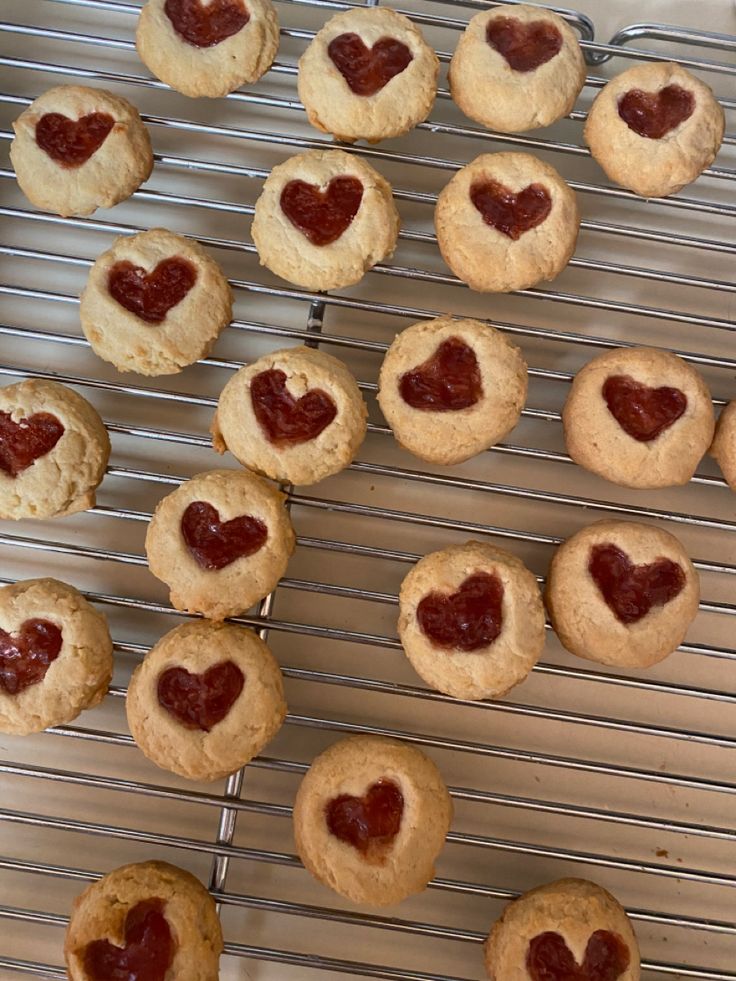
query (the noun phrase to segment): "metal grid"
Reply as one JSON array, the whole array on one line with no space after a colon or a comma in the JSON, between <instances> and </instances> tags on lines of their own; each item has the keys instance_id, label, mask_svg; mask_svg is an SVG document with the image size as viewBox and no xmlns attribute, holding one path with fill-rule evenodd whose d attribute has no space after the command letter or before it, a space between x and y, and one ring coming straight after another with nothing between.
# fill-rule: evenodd
<instances>
[{"instance_id":1,"label":"metal grid","mask_svg":"<svg viewBox=\"0 0 736 981\"><path fill-rule=\"evenodd\" d=\"M8 383L31 374L70 383L99 406L113 436L113 461L94 511L59 522L7 525L0 530L3 581L54 573L78 586L111 617L117 660L113 689L102 707L49 734L0 742L0 971L61 979L60 939L71 899L85 883L124 861L163 856L207 879L220 902L227 941L222 978L376 977L404 981L467 981L483 977L478 946L505 901L534 884L565 874L588 875L615 891L629 908L642 941L646 978L736 979L734 751L736 747L733 628L736 521L733 499L708 461L688 488L646 496L612 487L571 467L561 442L559 411L571 374L599 349L640 342L673 349L703 370L719 405L732 396L736 354L732 341L734 136L697 186L670 200L645 202L606 184L580 144L580 122L603 77L590 75L579 110L543 136L497 136L466 124L442 87L433 118L404 140L354 150L375 163L394 185L404 221L398 254L352 291L318 298L274 280L258 268L247 226L261 182L275 162L300 149L328 143L308 128L294 90L295 59L327 15L354 4L323 0L281 0L282 49L274 69L255 89L204 105L181 98L144 74L131 42L138 5L109 0L11 0L3 25L3 141L10 139L9 121L45 88L63 81L110 85L140 106L157 150L154 178L128 202L90 220L64 219L30 210L5 166L3 180L1 375ZM218 464L205 433L217 395L231 371L269 349L298 341L319 344L349 362L371 404L371 426L359 461L341 476L288 497L300 542L288 576L252 615L238 619L264 632L283 666L291 711L280 737L245 772L205 789L156 771L132 748L121 707L130 670L158 636L180 619L155 581L143 573L142 534L156 500L184 477ZM524 686L497 703L458 702L418 686L395 637L396 591L408 564L426 551L474 535L505 543L543 576L555 543L591 520L611 513L660 522L680 536L698 560L705 598L695 630L677 654L648 674L623 675L569 658L550 635L544 659ZM451 786L457 818L430 890L388 915L363 914L312 882L292 854L289 807L299 778L316 752L346 731L394 734L432 752ZM397 329L440 311L485 317L519 341L531 366L530 404L513 439L461 467L426 469L396 448L372 401L380 357ZM76 299L92 260L118 235L158 224L198 237L227 269L236 295L235 321L212 356L175 379L136 379L119 374L93 357L78 326ZM578 254L555 284L506 297L474 297L441 267L431 230L431 205L450 173L477 153L511 146L537 152L556 165L580 194L584 217ZM720 96L733 95L734 38L643 23L618 33L609 46L595 41L591 18L565 11L581 35L589 63L615 73L633 60L673 57L703 74ZM478 0L408 0L403 5L440 51L450 51ZM723 98L730 124L736 101ZM627 45L654 41L647 52Z\"/></svg>"}]
</instances>

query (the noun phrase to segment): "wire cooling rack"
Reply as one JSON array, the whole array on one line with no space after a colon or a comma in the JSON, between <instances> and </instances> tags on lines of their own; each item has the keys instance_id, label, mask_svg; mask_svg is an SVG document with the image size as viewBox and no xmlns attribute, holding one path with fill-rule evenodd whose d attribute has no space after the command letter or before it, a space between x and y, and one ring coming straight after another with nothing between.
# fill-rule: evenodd
<instances>
[{"instance_id":1,"label":"wire cooling rack","mask_svg":"<svg viewBox=\"0 0 736 981\"><path fill-rule=\"evenodd\" d=\"M593 18L564 11L582 38L591 73L577 110L553 129L503 138L470 125L449 101L444 78L432 119L402 140L356 149L392 180L404 223L398 253L351 291L317 297L273 279L258 266L248 228L262 180L276 162L328 140L309 128L295 93L295 61L324 18L352 4L327 0L281 0L282 48L275 68L253 89L216 102L187 100L150 78L133 51L136 4L106 0L5 0L0 28L4 149L13 117L46 88L66 81L108 86L138 105L152 133L157 165L151 181L128 202L83 221L34 212L17 188L6 160L0 173L2 195L0 368L3 384L34 375L69 383L98 406L112 433L113 457L95 510L65 520L0 526L2 582L46 574L73 582L111 618L117 666L109 699L74 723L31 738L0 737L0 972L62 979L61 938L72 899L86 883L123 862L159 857L189 868L208 883L220 902L226 937L223 979L383 978L398 981L474 981L483 977L480 942L507 900L533 885L568 874L589 876L614 891L630 911L640 937L646 978L736 979L736 798L735 499L708 460L688 487L654 493L625 491L572 467L563 449L559 412L572 374L601 348L646 343L675 350L705 373L718 406L734 396L734 136L698 183L672 199L646 202L607 184L581 144L581 122L603 78L641 60L675 58L700 73L723 99L732 132L736 38L645 23L620 31L609 45L595 41ZM233 370L268 350L307 339L348 361L371 405L371 426L358 462L335 479L289 494L300 546L280 587L242 622L264 631L284 669L290 713L280 736L245 772L211 786L193 785L153 768L130 743L122 701L132 667L160 635L181 620L145 567L142 544L147 520L158 499L186 476L222 464L209 447L207 429L218 394ZM550 633L543 661L524 685L496 703L458 702L423 688L400 652L395 630L397 586L417 555L473 536L513 549L543 578L556 542L592 520L609 514L653 521L677 533L698 562L705 600L687 643L667 661L646 673L619 673L568 657ZM432 753L451 787L457 814L436 878L425 893L380 916L352 907L311 880L294 856L289 811L299 779L316 752L345 733L394 734ZM510 441L455 469L429 469L397 448L373 401L381 355L398 329L439 312L487 318L520 343L532 368L529 405ZM236 293L235 320L210 357L177 377L150 380L119 374L92 355L78 325L77 300L92 260L118 235L158 225L198 237L225 267ZM438 259L431 223L434 198L455 169L481 152L513 146L551 161L579 193L584 220L577 255L555 283L509 296L480 297L461 287ZM463 25L481 2L401 0L440 52L452 52ZM638 14L661 16L667 5L651 1ZM723 23L702 25L727 30L730 5L723 3Z\"/></svg>"}]
</instances>

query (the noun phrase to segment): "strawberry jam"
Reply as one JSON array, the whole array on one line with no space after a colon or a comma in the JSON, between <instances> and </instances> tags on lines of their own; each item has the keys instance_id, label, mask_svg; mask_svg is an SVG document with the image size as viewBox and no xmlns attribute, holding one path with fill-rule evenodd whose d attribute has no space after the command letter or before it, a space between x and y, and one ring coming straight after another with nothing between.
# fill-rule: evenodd
<instances>
[{"instance_id":1,"label":"strawberry jam","mask_svg":"<svg viewBox=\"0 0 736 981\"><path fill-rule=\"evenodd\" d=\"M328 47L328 55L354 94L361 96L372 96L381 90L394 77L404 71L414 58L407 45L397 39L386 37L380 39L369 49L356 33L346 33L338 36L331 41Z\"/></svg>"},{"instance_id":2,"label":"strawberry jam","mask_svg":"<svg viewBox=\"0 0 736 981\"><path fill-rule=\"evenodd\" d=\"M451 594L433 592L424 597L417 606L416 616L421 629L434 645L441 648L470 652L479 650L492 644L501 632L503 623L502 605L504 592L503 584L497 575L484 572L478 572L466 578L457 591Z\"/></svg>"},{"instance_id":3,"label":"strawberry jam","mask_svg":"<svg viewBox=\"0 0 736 981\"><path fill-rule=\"evenodd\" d=\"M491 47L499 52L514 71L523 72L533 71L550 60L558 54L562 46L562 37L557 27L544 19L525 23L513 17L498 17L489 20L486 32L486 40Z\"/></svg>"},{"instance_id":4,"label":"strawberry jam","mask_svg":"<svg viewBox=\"0 0 736 981\"><path fill-rule=\"evenodd\" d=\"M197 271L192 263L180 256L176 256L161 260L150 273L126 260L116 262L111 268L108 275L108 289L112 297L127 310L148 323L158 324L164 321L169 310L181 302L196 282Z\"/></svg>"},{"instance_id":5,"label":"strawberry jam","mask_svg":"<svg viewBox=\"0 0 736 981\"><path fill-rule=\"evenodd\" d=\"M53 449L65 431L63 424L52 414L45 412L35 413L19 422L14 421L10 413L0 411L0 469L10 476L15 477Z\"/></svg>"},{"instance_id":6,"label":"strawberry jam","mask_svg":"<svg viewBox=\"0 0 736 981\"><path fill-rule=\"evenodd\" d=\"M170 927L163 913L164 901L156 897L138 903L130 909L126 917L124 930L125 942L124 947L119 947L106 940L96 940L87 945L83 958L85 974L90 981L164 981L174 958L176 946Z\"/></svg>"},{"instance_id":7,"label":"strawberry jam","mask_svg":"<svg viewBox=\"0 0 736 981\"><path fill-rule=\"evenodd\" d=\"M307 442L317 437L337 416L337 408L332 398L322 389L311 389L297 400L286 388L287 375L279 369L269 369L254 376L250 386L251 401L254 413L258 422L269 441L276 446L291 446Z\"/></svg>"},{"instance_id":8,"label":"strawberry jam","mask_svg":"<svg viewBox=\"0 0 736 981\"><path fill-rule=\"evenodd\" d=\"M192 673L181 667L167 669L158 677L157 694L159 703L186 728L209 732L216 724L225 718L242 691L245 679L239 667L231 661L224 661L209 668L201 674Z\"/></svg>"},{"instance_id":9,"label":"strawberry jam","mask_svg":"<svg viewBox=\"0 0 736 981\"><path fill-rule=\"evenodd\" d=\"M184 540L190 553L201 568L208 570L220 570L240 558L250 556L262 548L268 537L268 528L261 520L251 516L240 516L221 523L218 510L207 502L197 501L189 504L181 518L181 529Z\"/></svg>"},{"instance_id":10,"label":"strawberry jam","mask_svg":"<svg viewBox=\"0 0 736 981\"><path fill-rule=\"evenodd\" d=\"M287 183L281 193L280 204L284 213L290 221L315 246L326 246L337 240L348 229L359 209L363 194L363 185L356 177L340 176L332 179L324 191L313 185L301 180L293 180Z\"/></svg>"},{"instance_id":11,"label":"strawberry jam","mask_svg":"<svg viewBox=\"0 0 736 981\"><path fill-rule=\"evenodd\" d=\"M211 47L218 44L237 33L249 22L250 16L243 0L213 0L206 6L199 0L166 0L164 10L176 32L190 45L200 48Z\"/></svg>"},{"instance_id":12,"label":"strawberry jam","mask_svg":"<svg viewBox=\"0 0 736 981\"><path fill-rule=\"evenodd\" d=\"M50 157L62 166L69 169L81 166L100 148L115 124L113 117L106 113L94 112L73 120L61 113L47 113L40 118L36 126L35 135L37 144Z\"/></svg>"},{"instance_id":13,"label":"strawberry jam","mask_svg":"<svg viewBox=\"0 0 736 981\"><path fill-rule=\"evenodd\" d=\"M485 222L514 241L518 240L524 233L540 225L548 216L552 207L550 195L542 185L535 183L515 193L494 180L489 179L475 182L470 189L470 197L474 206L481 214Z\"/></svg>"},{"instance_id":14,"label":"strawberry jam","mask_svg":"<svg viewBox=\"0 0 736 981\"><path fill-rule=\"evenodd\" d=\"M655 439L681 417L687 408L687 397L678 389L670 387L652 388L636 381L629 376L616 376L607 378L601 390L609 410L624 431L630 436L640 442L648 442Z\"/></svg>"},{"instance_id":15,"label":"strawberry jam","mask_svg":"<svg viewBox=\"0 0 736 981\"><path fill-rule=\"evenodd\" d=\"M695 99L692 93L676 85L668 85L657 93L651 93L636 89L630 90L618 101L618 114L634 132L643 137L656 140L660 139L691 116L695 107Z\"/></svg>"},{"instance_id":16,"label":"strawberry jam","mask_svg":"<svg viewBox=\"0 0 736 981\"><path fill-rule=\"evenodd\" d=\"M452 337L442 342L432 356L420 365L403 374L399 380L399 391L404 401L413 408L428 411L455 411L471 407L479 401L483 393L479 365L474 350L460 338Z\"/></svg>"},{"instance_id":17,"label":"strawberry jam","mask_svg":"<svg viewBox=\"0 0 736 981\"><path fill-rule=\"evenodd\" d=\"M0 628L0 688L12 696L43 680L50 665L59 655L62 645L62 631L58 626L44 619L29 619L23 623L19 632L13 635Z\"/></svg>"},{"instance_id":18,"label":"strawberry jam","mask_svg":"<svg viewBox=\"0 0 736 981\"><path fill-rule=\"evenodd\" d=\"M678 564L666 558L660 558L651 564L635 565L623 551L612 543L594 545L591 549L588 570L606 603L620 621L628 625L639 621L654 607L664 606L681 592L686 582L685 574Z\"/></svg>"},{"instance_id":19,"label":"strawberry jam","mask_svg":"<svg viewBox=\"0 0 736 981\"><path fill-rule=\"evenodd\" d=\"M527 970L532 981L617 981L630 965L630 950L619 935L605 930L597 930L590 937L587 944L582 965L578 964L562 936L558 933L549 931L538 935L531 940L528 948L526 962Z\"/></svg>"},{"instance_id":20,"label":"strawberry jam","mask_svg":"<svg viewBox=\"0 0 736 981\"><path fill-rule=\"evenodd\" d=\"M326 821L331 834L364 854L391 844L400 829L404 805L403 795L395 783L386 779L375 782L361 798L344 794L333 799L326 806Z\"/></svg>"}]
</instances>

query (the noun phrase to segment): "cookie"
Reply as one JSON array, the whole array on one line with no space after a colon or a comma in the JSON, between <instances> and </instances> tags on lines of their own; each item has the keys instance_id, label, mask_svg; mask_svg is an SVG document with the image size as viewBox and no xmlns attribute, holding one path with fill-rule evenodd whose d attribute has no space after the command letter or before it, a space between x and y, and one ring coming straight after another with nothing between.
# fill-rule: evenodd
<instances>
[{"instance_id":1,"label":"cookie","mask_svg":"<svg viewBox=\"0 0 736 981\"><path fill-rule=\"evenodd\" d=\"M58 517L85 510L95 505L95 491L103 478L110 453L110 443L106 428L96 410L83 397L60 383L38 379L30 379L0 389L0 518L13 519Z\"/></svg>"},{"instance_id":2,"label":"cookie","mask_svg":"<svg viewBox=\"0 0 736 981\"><path fill-rule=\"evenodd\" d=\"M592 881L571 878L559 880L531 890L509 904L493 927L484 947L486 970L491 981L548 981L552 979L597 978L613 981L640 981L640 955L636 936L624 909L612 895Z\"/></svg>"},{"instance_id":3,"label":"cookie","mask_svg":"<svg viewBox=\"0 0 736 981\"><path fill-rule=\"evenodd\" d=\"M277 734L286 714L282 677L278 664L265 643L252 631L236 625L202 620L182 625L167 633L153 648L134 672L128 688L126 708L130 731L142 752L156 765L190 779L210 781L223 777L245 766Z\"/></svg>"},{"instance_id":4,"label":"cookie","mask_svg":"<svg viewBox=\"0 0 736 981\"><path fill-rule=\"evenodd\" d=\"M481 542L469 541L424 556L405 577L400 590L398 632L404 650L413 667L428 685L441 692L462 699L499 698L525 679L540 657L545 641L545 616L542 600L535 576L512 554Z\"/></svg>"},{"instance_id":5,"label":"cookie","mask_svg":"<svg viewBox=\"0 0 736 981\"><path fill-rule=\"evenodd\" d=\"M170 587L170 601L176 609L201 614L215 621L243 613L273 590L284 573L295 544L294 532L284 504L285 497L262 479L246 471L213 470L194 476L160 501L149 525L145 542L150 572Z\"/></svg>"},{"instance_id":6,"label":"cookie","mask_svg":"<svg viewBox=\"0 0 736 981\"><path fill-rule=\"evenodd\" d=\"M714 439L710 451L720 467L724 477L732 490L736 491L736 401L733 401L723 409L719 418Z\"/></svg>"},{"instance_id":7,"label":"cookie","mask_svg":"<svg viewBox=\"0 0 736 981\"><path fill-rule=\"evenodd\" d=\"M617 667L642 668L652 666L665 658L681 644L691 623L697 615L700 595L699 577L681 543L673 535L653 526L629 521L603 520L582 529L561 545L554 555L547 579L545 599L554 630L567 650L580 657Z\"/></svg>"},{"instance_id":8,"label":"cookie","mask_svg":"<svg viewBox=\"0 0 736 981\"><path fill-rule=\"evenodd\" d=\"M136 32L136 46L139 57L153 74L172 88L189 97L223 97L243 85L254 83L270 68L279 46L279 22L271 0L212 0L206 5L199 0L149 0L141 11Z\"/></svg>"},{"instance_id":9,"label":"cookie","mask_svg":"<svg viewBox=\"0 0 736 981\"><path fill-rule=\"evenodd\" d=\"M696 179L715 159L723 138L725 123L724 111L707 85L681 66L671 62L650 62L630 68L610 81L599 93L590 109L584 129L584 138L593 156L611 180L641 196L662 197L675 193Z\"/></svg>"},{"instance_id":10,"label":"cookie","mask_svg":"<svg viewBox=\"0 0 736 981\"><path fill-rule=\"evenodd\" d=\"M255 207L252 235L262 265L281 278L306 289L320 291L356 284L370 268L393 253L398 239L399 219L389 183L372 167L358 157L340 149L309 151L291 158L274 168L266 181Z\"/></svg>"},{"instance_id":11,"label":"cookie","mask_svg":"<svg viewBox=\"0 0 736 981\"><path fill-rule=\"evenodd\" d=\"M75 900L65 938L64 953L70 981L110 981L114 978L169 978L179 981L217 981L219 960L223 947L222 931L213 899L199 881L188 872L164 862L150 861L118 868L91 884Z\"/></svg>"},{"instance_id":12,"label":"cookie","mask_svg":"<svg viewBox=\"0 0 736 981\"><path fill-rule=\"evenodd\" d=\"M215 450L221 454L229 449L243 465L275 480L302 485L313 484L344 469L352 461L366 434L367 409L355 380L345 365L337 359L320 351L304 347L274 351L237 372L222 391L211 429Z\"/></svg>"},{"instance_id":13,"label":"cookie","mask_svg":"<svg viewBox=\"0 0 736 981\"><path fill-rule=\"evenodd\" d=\"M395 740L377 736L354 736L333 744L314 760L297 793L293 813L296 847L303 864L320 882L354 902L372 906L392 905L424 889L434 874L434 863L442 849L452 820L452 801L436 765L419 750Z\"/></svg>"},{"instance_id":14,"label":"cookie","mask_svg":"<svg viewBox=\"0 0 736 981\"><path fill-rule=\"evenodd\" d=\"M437 464L455 464L466 460L495 444L509 433L518 422L527 394L527 366L520 349L493 327L475 320L442 317L412 325L397 335L386 355L380 371L378 399L381 409L399 444L421 459Z\"/></svg>"},{"instance_id":15,"label":"cookie","mask_svg":"<svg viewBox=\"0 0 736 981\"><path fill-rule=\"evenodd\" d=\"M121 236L94 263L80 301L80 317L83 330L95 353L121 370L152 376L175 373L209 354L222 330L229 324L232 316L232 297L228 283L218 265L197 242L163 229L153 229L130 236Z\"/></svg>"},{"instance_id":16,"label":"cookie","mask_svg":"<svg viewBox=\"0 0 736 981\"><path fill-rule=\"evenodd\" d=\"M0 587L0 732L24 735L72 721L85 709L99 704L107 693L113 670L112 643L106 619L91 606L74 587L50 578L28 580Z\"/></svg>"},{"instance_id":17,"label":"cookie","mask_svg":"<svg viewBox=\"0 0 736 981\"><path fill-rule=\"evenodd\" d=\"M35 100L13 123L14 137L11 146L10 155L19 185L26 196L38 208L65 216L87 216L99 208L108 208L128 198L150 175L154 164L149 134L136 109L128 101L105 90L72 85L53 87Z\"/></svg>"},{"instance_id":18,"label":"cookie","mask_svg":"<svg viewBox=\"0 0 736 981\"><path fill-rule=\"evenodd\" d=\"M450 65L448 77L452 98L466 115L488 128L506 133L521 132L549 125L570 113L585 82L586 68L579 42L574 32L562 18L551 11L535 6L521 4L512 8L505 6L479 12L470 21L457 46Z\"/></svg>"},{"instance_id":19,"label":"cookie","mask_svg":"<svg viewBox=\"0 0 736 981\"><path fill-rule=\"evenodd\" d=\"M406 16L388 8L371 7L366 9L350 9L334 15L316 35L299 61L298 92L311 125L346 142L364 139L372 143L405 134L428 117L435 100L439 61L419 30Z\"/></svg>"},{"instance_id":20,"label":"cookie","mask_svg":"<svg viewBox=\"0 0 736 981\"><path fill-rule=\"evenodd\" d=\"M439 195L435 213L435 224L439 249L445 261L455 275L478 292L506 292L525 289L557 276L568 263L576 247L580 218L575 194L550 165L526 153L504 152L481 155L457 172Z\"/></svg>"},{"instance_id":21,"label":"cookie","mask_svg":"<svg viewBox=\"0 0 736 981\"><path fill-rule=\"evenodd\" d=\"M711 443L715 424L712 398L704 381L696 370L673 353L650 348L624 348L606 352L594 358L574 378L562 415L568 453L576 463L614 483L631 488L658 488L685 484L690 480Z\"/></svg>"}]
</instances>

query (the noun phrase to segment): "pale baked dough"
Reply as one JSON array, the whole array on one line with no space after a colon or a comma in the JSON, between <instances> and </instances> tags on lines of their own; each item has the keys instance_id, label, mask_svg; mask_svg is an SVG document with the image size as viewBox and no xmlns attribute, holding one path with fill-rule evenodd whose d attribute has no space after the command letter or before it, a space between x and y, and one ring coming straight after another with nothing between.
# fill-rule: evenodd
<instances>
[{"instance_id":1,"label":"pale baked dough","mask_svg":"<svg viewBox=\"0 0 736 981\"><path fill-rule=\"evenodd\" d=\"M691 623L697 615L700 596L700 586L698 574L682 545L674 536L657 527L636 522L605 520L594 523L576 533L558 548L552 560L546 584L545 600L552 624L562 644L572 653L583 658L617 667L643 668L652 666L665 658L681 644ZM621 622L605 601L588 570L591 547L609 543L619 547L635 565L648 565L663 557L678 564L685 575L685 583L679 594L664 605L654 607L638 621L628 624Z\"/></svg>"},{"instance_id":2,"label":"pale baked dough","mask_svg":"<svg viewBox=\"0 0 736 981\"><path fill-rule=\"evenodd\" d=\"M218 265L197 242L164 229L157 228L131 236L121 236L94 263L80 301L80 317L83 330L95 353L121 370L152 376L176 373L209 354L222 330L229 324L232 316L232 295L226 279ZM118 262L126 261L150 274L160 262L174 257L181 257L193 265L197 274L195 282L183 299L169 310L161 323L149 323L117 302L107 288L111 268Z\"/></svg>"},{"instance_id":3,"label":"pale baked dough","mask_svg":"<svg viewBox=\"0 0 736 981\"><path fill-rule=\"evenodd\" d=\"M243 613L273 590L284 573L295 544L294 532L284 504L285 496L256 475L247 472L220 469L199 474L182 484L158 503L147 532L145 545L150 571L169 586L171 604L178 609L200 613L214 620L220 620ZM181 519L188 505L198 501L209 503L218 511L220 523L245 515L254 516L267 526L268 536L263 546L252 555L239 558L223 568L214 570L202 568L190 553L181 531Z\"/></svg>"},{"instance_id":4,"label":"pale baked dough","mask_svg":"<svg viewBox=\"0 0 736 981\"><path fill-rule=\"evenodd\" d=\"M10 155L19 185L26 196L38 208L65 216L86 216L100 208L108 208L128 198L150 175L153 168L153 157L149 134L136 109L125 99L106 90L73 85L53 87L36 99L12 124L15 136L11 144ZM115 120L115 124L100 147L80 166L68 168L60 165L37 144L35 135L37 122L46 114L58 113L74 120L95 112L108 114Z\"/></svg>"},{"instance_id":5,"label":"pale baked dough","mask_svg":"<svg viewBox=\"0 0 736 981\"><path fill-rule=\"evenodd\" d=\"M722 411L719 418L714 439L710 451L718 463L725 479L732 490L736 492L736 401L732 401Z\"/></svg>"},{"instance_id":6,"label":"pale baked dough","mask_svg":"<svg viewBox=\"0 0 736 981\"><path fill-rule=\"evenodd\" d=\"M96 499L95 491L103 478L110 453L110 443L106 428L94 407L74 391L59 383L38 379L31 379L0 389L0 411L10 414L13 421L18 424L36 413L51 413L63 424L65 431L52 449L14 477L0 469L0 518L16 520L27 518L47 518L68 515L94 507Z\"/></svg>"},{"instance_id":7,"label":"pale baked dough","mask_svg":"<svg viewBox=\"0 0 736 981\"><path fill-rule=\"evenodd\" d=\"M580 221L576 195L552 166L529 154L512 152L482 154L457 172L439 195L435 213L435 225L440 252L453 273L474 290L481 292L506 292L525 289L555 277L563 270L575 251ZM484 180L493 180L515 194L535 183L544 187L551 199L551 211L541 223L523 233L515 240L487 223L470 198L471 185Z\"/></svg>"},{"instance_id":8,"label":"pale baked dough","mask_svg":"<svg viewBox=\"0 0 736 981\"><path fill-rule=\"evenodd\" d=\"M708 86L683 67L671 62L641 64L630 68L610 81L597 96L590 110L584 129L584 138L593 156L611 180L645 197L662 197L675 193L696 179L715 159L723 138L725 123L725 114ZM653 94L673 83L695 95L695 108L690 116L658 140L639 135L619 116L618 101L633 88Z\"/></svg>"},{"instance_id":9,"label":"pale baked dough","mask_svg":"<svg viewBox=\"0 0 736 981\"><path fill-rule=\"evenodd\" d=\"M42 578L23 581L0 587L0 629L16 637L26 621L38 619L52 623L62 631L61 646L57 657L50 663L43 679L11 695L0 678L0 731L21 735L38 732L52 726L70 722L84 710L100 703L108 690L113 668L112 643L106 619L72 586L51 578Z\"/></svg>"},{"instance_id":10,"label":"pale baked dough","mask_svg":"<svg viewBox=\"0 0 736 981\"><path fill-rule=\"evenodd\" d=\"M300 786L294 804L294 829L297 851L306 868L325 885L354 902L372 906L392 905L424 889L434 874L434 863L443 847L452 819L452 801L436 765L419 750L395 740L377 736L353 736L333 744L315 759ZM397 785L405 801L399 831L380 860L368 861L356 848L331 834L325 818L325 807L340 794L362 797L379 780L389 780Z\"/></svg>"},{"instance_id":11,"label":"pale baked dough","mask_svg":"<svg viewBox=\"0 0 736 981\"><path fill-rule=\"evenodd\" d=\"M541 655L545 641L545 618L542 600L535 576L511 553L476 540L425 555L406 576L400 589L398 632L405 652L416 672L433 688L456 698L469 699L499 698L525 679ZM504 588L501 632L491 645L475 651L448 650L436 646L423 631L417 619L417 605L430 593L453 594L467 578L480 572L498 576Z\"/></svg>"},{"instance_id":12,"label":"pale baked dough","mask_svg":"<svg viewBox=\"0 0 736 981\"><path fill-rule=\"evenodd\" d=\"M523 4L514 7L503 6L477 13L470 21L459 41L450 65L448 78L453 99L465 114L488 128L503 132L519 132L547 126L570 113L586 78L585 63L577 37L565 21L550 10ZM550 60L530 71L513 70L503 55L488 43L486 35L489 22L498 19L511 19L527 24L543 21L555 25L562 38L562 48Z\"/></svg>"},{"instance_id":13,"label":"pale baked dough","mask_svg":"<svg viewBox=\"0 0 736 981\"><path fill-rule=\"evenodd\" d=\"M136 32L136 46L139 57L153 74L172 88L189 97L218 97L226 95L243 85L255 83L271 66L279 46L279 24L276 11L270 0L242 0L249 14L249 20L238 32L218 43L208 47L200 47L190 43L176 31L165 10L165 0L149 0L141 11Z\"/></svg>"},{"instance_id":14,"label":"pale baked dough","mask_svg":"<svg viewBox=\"0 0 736 981\"><path fill-rule=\"evenodd\" d=\"M388 8L374 7L343 11L332 17L317 34L299 61L298 92L311 124L321 131L333 134L337 139L348 142L363 139L373 143L388 138L402 135L427 118L435 100L439 61L433 49L428 46L421 32L406 16ZM355 94L328 54L328 47L333 40L344 34L357 34L368 49L384 38L401 41L414 56L408 66L372 96Z\"/></svg>"},{"instance_id":15,"label":"pale baked dough","mask_svg":"<svg viewBox=\"0 0 736 981\"><path fill-rule=\"evenodd\" d=\"M412 325L397 335L384 358L379 377L378 402L399 444L415 455L430 462L448 465L462 462L490 447L506 436L517 424L526 399L528 380L526 363L520 349L492 326L475 320L441 317ZM479 401L466 409L437 411L414 408L404 401L399 389L401 377L432 358L441 344L456 337L473 349L478 363L483 391Z\"/></svg>"},{"instance_id":16,"label":"pale baked dough","mask_svg":"<svg viewBox=\"0 0 736 981\"><path fill-rule=\"evenodd\" d=\"M169 924L177 945L172 965L166 975L175 981L217 981L219 960L223 945L222 931L214 901L202 884L191 873L164 862L150 861L120 867L90 885L75 899L65 939L64 954L70 981L90 981L84 966L84 952L89 944L97 940L108 940L111 944L122 947L125 939L124 928L128 912L141 901L157 898L164 901L163 913Z\"/></svg>"},{"instance_id":17,"label":"pale baked dough","mask_svg":"<svg viewBox=\"0 0 736 981\"><path fill-rule=\"evenodd\" d=\"M274 168L266 181L255 207L252 234L261 263L277 276L306 289L320 291L344 287L357 283L370 268L392 254L396 246L400 223L390 184L370 165L358 157L340 149L309 151L291 158ZM280 206L281 192L291 180L300 180L324 190L334 177L353 176L363 184L363 193L360 205L351 223L339 238L324 246L314 245L286 216Z\"/></svg>"},{"instance_id":18,"label":"pale baked dough","mask_svg":"<svg viewBox=\"0 0 736 981\"><path fill-rule=\"evenodd\" d=\"M541 934L552 932L561 936L580 967L584 962L586 948L592 934L599 930L616 934L628 947L630 959L627 969L616 977L616 981L640 981L640 957L637 939L625 910L611 894L596 884L586 880L570 878L558 880L531 890L509 904L494 925L484 946L485 966L491 981L530 981L526 963L530 941Z\"/></svg>"},{"instance_id":19,"label":"pale baked dough","mask_svg":"<svg viewBox=\"0 0 736 981\"><path fill-rule=\"evenodd\" d=\"M565 438L569 454L576 463L614 483L633 488L657 488L685 484L690 480L711 443L715 422L711 395L703 379L695 369L676 355L661 350L648 348L623 348L603 353L592 360L576 375L562 413ZM627 376L651 388L669 387L678 389L687 397L687 406L683 414L657 437L648 441L639 441L625 431L608 408L601 389L610 376Z\"/></svg>"}]
</instances>

